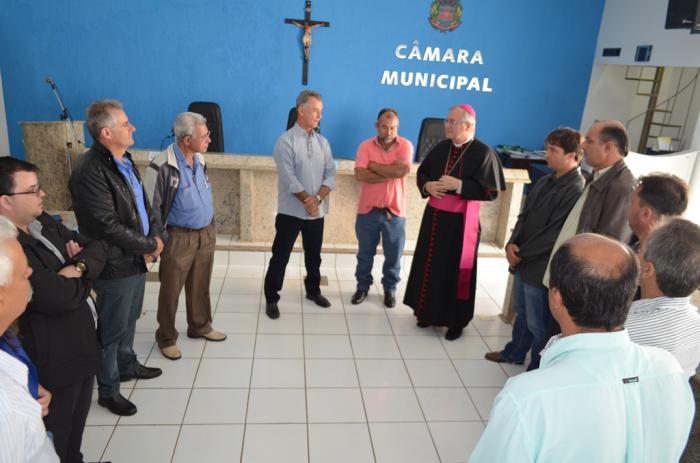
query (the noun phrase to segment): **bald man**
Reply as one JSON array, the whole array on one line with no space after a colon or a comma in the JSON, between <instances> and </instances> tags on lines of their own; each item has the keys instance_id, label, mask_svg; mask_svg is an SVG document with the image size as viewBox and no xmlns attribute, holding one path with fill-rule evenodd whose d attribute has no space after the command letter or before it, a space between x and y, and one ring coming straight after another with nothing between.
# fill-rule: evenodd
<instances>
[{"instance_id":1,"label":"bald man","mask_svg":"<svg viewBox=\"0 0 700 463\"><path fill-rule=\"evenodd\" d=\"M627 243L633 234L628 222L628 213L630 206L631 195L635 185L635 178L626 165L624 159L628 152L628 136L624 125L619 121L596 121L588 131L582 145L586 164L593 169L593 173L586 178L587 182L582 194L574 205L566 219L553 248L552 255L568 238L581 233L599 233ZM543 285L549 286L551 269L549 265L543 279Z\"/></svg>"},{"instance_id":2,"label":"bald man","mask_svg":"<svg viewBox=\"0 0 700 463\"><path fill-rule=\"evenodd\" d=\"M549 292L549 303L553 315L563 331L542 354L540 368L511 378L495 400L488 424L469 462L538 462L571 461L662 462L678 461L687 439L694 410L694 404L687 380L677 361L666 351L633 343L623 326L637 285L639 266L633 252L620 242L595 234L580 234L566 241L555 254L551 262L552 276Z\"/></svg>"}]
</instances>

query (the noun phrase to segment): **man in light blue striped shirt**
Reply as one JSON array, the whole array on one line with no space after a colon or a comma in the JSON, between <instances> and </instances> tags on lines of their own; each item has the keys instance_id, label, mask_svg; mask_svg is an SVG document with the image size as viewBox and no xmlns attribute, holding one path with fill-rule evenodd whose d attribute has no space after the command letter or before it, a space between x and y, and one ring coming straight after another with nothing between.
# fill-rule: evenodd
<instances>
[{"instance_id":1,"label":"man in light blue striped shirt","mask_svg":"<svg viewBox=\"0 0 700 463\"><path fill-rule=\"evenodd\" d=\"M511 378L497 397L487 426L469 462L677 462L686 443L694 409L690 388L680 367L671 354L662 350L633 343L623 325L637 286L639 267L631 250L615 240L595 234L580 234L568 239L552 258L549 300L551 312L562 328L562 336L543 352L539 369Z\"/></svg>"},{"instance_id":2,"label":"man in light blue striped shirt","mask_svg":"<svg viewBox=\"0 0 700 463\"><path fill-rule=\"evenodd\" d=\"M304 281L307 298L320 307L330 307L330 302L320 293L320 279L321 249L323 239L324 217L328 210L328 195L335 186L335 166L328 141L316 130L322 117L323 104L321 94L311 90L303 90L297 98L298 118L296 124L279 137L272 154L278 169L278 209L275 224L276 233L272 247L272 254L265 280L266 314L272 319L279 318L279 292L282 288L286 266L297 237L301 232L307 275Z\"/></svg>"}]
</instances>

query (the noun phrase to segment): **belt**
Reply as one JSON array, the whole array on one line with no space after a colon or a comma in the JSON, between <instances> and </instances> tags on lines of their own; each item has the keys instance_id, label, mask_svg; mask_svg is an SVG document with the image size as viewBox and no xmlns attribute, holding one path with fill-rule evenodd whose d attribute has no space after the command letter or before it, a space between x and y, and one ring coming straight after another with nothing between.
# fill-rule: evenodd
<instances>
[{"instance_id":1,"label":"belt","mask_svg":"<svg viewBox=\"0 0 700 463\"><path fill-rule=\"evenodd\" d=\"M168 231L183 232L198 232L205 229L209 227L210 225L197 229L177 226L171 225L167 225L166 228Z\"/></svg>"}]
</instances>

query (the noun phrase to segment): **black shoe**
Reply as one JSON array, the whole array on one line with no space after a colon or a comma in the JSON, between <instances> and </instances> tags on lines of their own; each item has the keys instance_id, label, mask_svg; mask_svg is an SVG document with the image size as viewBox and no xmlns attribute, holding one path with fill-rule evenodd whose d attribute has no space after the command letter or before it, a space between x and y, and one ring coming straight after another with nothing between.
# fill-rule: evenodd
<instances>
[{"instance_id":1,"label":"black shoe","mask_svg":"<svg viewBox=\"0 0 700 463\"><path fill-rule=\"evenodd\" d=\"M117 394L115 397L107 398L98 397L98 403L99 405L108 409L114 414L122 416L127 416L134 415L137 411L137 407L131 402L120 394Z\"/></svg>"},{"instance_id":2,"label":"black shoe","mask_svg":"<svg viewBox=\"0 0 700 463\"><path fill-rule=\"evenodd\" d=\"M316 295L312 296L308 294L306 294L306 299L312 300L315 304L323 308L327 308L331 306L331 302L320 293Z\"/></svg>"},{"instance_id":3,"label":"black shoe","mask_svg":"<svg viewBox=\"0 0 700 463\"><path fill-rule=\"evenodd\" d=\"M162 370L159 368L151 367L147 367L137 362L137 365L131 374L120 375L120 382L124 382L129 381L132 379L152 379L157 377L162 374Z\"/></svg>"},{"instance_id":4,"label":"black shoe","mask_svg":"<svg viewBox=\"0 0 700 463\"><path fill-rule=\"evenodd\" d=\"M269 318L274 319L275 319L279 318L280 314L278 306L276 302L271 302L273 303L266 303L266 314Z\"/></svg>"},{"instance_id":5,"label":"black shoe","mask_svg":"<svg viewBox=\"0 0 700 463\"><path fill-rule=\"evenodd\" d=\"M384 299L384 305L388 308L392 308L394 307L396 302L394 293L390 292L385 292Z\"/></svg>"},{"instance_id":6,"label":"black shoe","mask_svg":"<svg viewBox=\"0 0 700 463\"><path fill-rule=\"evenodd\" d=\"M356 305L362 303L367 296L369 291L358 289L353 295L351 299L351 304Z\"/></svg>"},{"instance_id":7,"label":"black shoe","mask_svg":"<svg viewBox=\"0 0 700 463\"><path fill-rule=\"evenodd\" d=\"M463 329L462 327L452 327L448 329L446 333L445 338L450 341L458 339L462 335Z\"/></svg>"},{"instance_id":8,"label":"black shoe","mask_svg":"<svg viewBox=\"0 0 700 463\"><path fill-rule=\"evenodd\" d=\"M430 323L424 321L418 320L416 324L418 327L422 328L426 328L431 326Z\"/></svg>"}]
</instances>

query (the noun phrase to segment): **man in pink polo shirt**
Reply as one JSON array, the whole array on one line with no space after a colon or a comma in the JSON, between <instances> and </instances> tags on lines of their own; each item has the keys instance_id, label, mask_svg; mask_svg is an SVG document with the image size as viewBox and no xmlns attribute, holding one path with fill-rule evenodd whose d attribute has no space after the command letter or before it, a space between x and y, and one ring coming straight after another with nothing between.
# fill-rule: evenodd
<instances>
[{"instance_id":1,"label":"man in pink polo shirt","mask_svg":"<svg viewBox=\"0 0 700 463\"><path fill-rule=\"evenodd\" d=\"M406 207L405 192L406 176L410 170L413 148L411 142L397 134L399 125L398 113L393 108L385 108L380 111L376 122L377 136L364 141L359 147L356 155L355 178L362 183L356 225L356 233L359 245L356 271L357 289L351 300L352 304L359 304L365 299L373 282L372 271L374 256L381 236L384 258L382 285L384 290L384 303L386 307L394 307L396 286L400 279L400 262L405 240L405 211Z\"/></svg>"}]
</instances>

